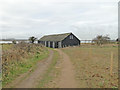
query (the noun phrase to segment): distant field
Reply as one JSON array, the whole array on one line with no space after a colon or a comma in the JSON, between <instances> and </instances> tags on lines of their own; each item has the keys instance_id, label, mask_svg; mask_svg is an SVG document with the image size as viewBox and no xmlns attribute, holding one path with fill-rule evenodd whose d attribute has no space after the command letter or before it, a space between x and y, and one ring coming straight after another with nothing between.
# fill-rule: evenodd
<instances>
[{"instance_id":1,"label":"distant field","mask_svg":"<svg viewBox=\"0 0 120 90\"><path fill-rule=\"evenodd\" d=\"M110 88L114 88L118 87L118 46L113 44L114 45L106 45L102 46L92 45L82 45L79 47L73 47L63 48L62 50L66 53L68 54L71 59L72 62L75 67L76 73L76 78L79 84L79 87L82 88ZM113 52L113 76L110 76L110 66L111 56L111 52Z\"/></svg>"}]
</instances>

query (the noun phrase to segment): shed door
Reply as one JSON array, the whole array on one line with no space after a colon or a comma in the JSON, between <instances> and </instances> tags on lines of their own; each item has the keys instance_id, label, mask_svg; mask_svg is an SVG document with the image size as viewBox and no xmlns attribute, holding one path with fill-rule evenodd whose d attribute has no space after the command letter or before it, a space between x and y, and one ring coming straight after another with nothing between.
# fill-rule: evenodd
<instances>
[{"instance_id":1,"label":"shed door","mask_svg":"<svg viewBox=\"0 0 120 90\"><path fill-rule=\"evenodd\" d=\"M50 42L50 48L53 48L53 42Z\"/></svg>"},{"instance_id":2,"label":"shed door","mask_svg":"<svg viewBox=\"0 0 120 90\"><path fill-rule=\"evenodd\" d=\"M55 42L55 48L58 48L58 42Z\"/></svg>"},{"instance_id":3,"label":"shed door","mask_svg":"<svg viewBox=\"0 0 120 90\"><path fill-rule=\"evenodd\" d=\"M48 41L46 41L46 47L48 47Z\"/></svg>"}]
</instances>

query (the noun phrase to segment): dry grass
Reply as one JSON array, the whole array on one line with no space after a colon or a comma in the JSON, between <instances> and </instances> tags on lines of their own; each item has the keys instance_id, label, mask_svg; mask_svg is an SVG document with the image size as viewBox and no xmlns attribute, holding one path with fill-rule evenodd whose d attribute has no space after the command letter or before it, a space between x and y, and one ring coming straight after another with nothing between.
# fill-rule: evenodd
<instances>
[{"instance_id":1,"label":"dry grass","mask_svg":"<svg viewBox=\"0 0 120 90\"><path fill-rule=\"evenodd\" d=\"M47 56L47 49L41 45L39 44L30 44L24 43L21 43L17 44L6 44L4 45L3 43L2 48L3 46L2 55L2 74L3 86L9 83L14 79L16 78L14 77L20 76L18 75L28 71L31 67L32 68L37 61L39 58L39 60Z\"/></svg>"},{"instance_id":2,"label":"dry grass","mask_svg":"<svg viewBox=\"0 0 120 90\"><path fill-rule=\"evenodd\" d=\"M82 88L114 88L118 87L118 46L116 45L106 45L102 46L88 45L82 45L84 46L76 47L72 47L61 49L65 52L70 56L71 60L73 63L75 67L76 73L76 79L77 79L79 83L79 87ZM111 53L112 51L114 55L113 60L113 76L110 76L110 67Z\"/></svg>"}]
</instances>

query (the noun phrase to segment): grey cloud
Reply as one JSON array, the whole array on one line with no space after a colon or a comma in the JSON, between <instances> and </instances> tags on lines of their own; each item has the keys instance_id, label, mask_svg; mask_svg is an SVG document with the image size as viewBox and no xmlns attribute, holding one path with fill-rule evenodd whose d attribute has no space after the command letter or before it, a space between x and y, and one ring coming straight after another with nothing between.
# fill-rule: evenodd
<instances>
[{"instance_id":1,"label":"grey cloud","mask_svg":"<svg viewBox=\"0 0 120 90\"><path fill-rule=\"evenodd\" d=\"M3 38L6 37L12 37L13 39L13 35L16 38L26 38L33 34L38 37L40 37L45 34L49 34L67 32L72 32L76 34L79 38L84 39L92 39L95 35L100 34L110 34L110 35L113 39L117 38L117 12L117 0L116 1L114 0L111 1L107 0L99 0L101 1L95 0L91 0L93 2L89 2L90 0L80 1L82 0L59 0L61 1L55 0L29 0L24 0L26 1L20 0L15 0L7 1L9 0L5 0L3 1L2 2L2 11L1 9L2 14L0 14L0 17L2 17L0 24L1 27L2 25L3 34ZM75 28L71 26L75 26L79 28L80 29L75 29ZM8 34L11 33L13 34ZM90 32L90 36L89 34Z\"/></svg>"}]
</instances>

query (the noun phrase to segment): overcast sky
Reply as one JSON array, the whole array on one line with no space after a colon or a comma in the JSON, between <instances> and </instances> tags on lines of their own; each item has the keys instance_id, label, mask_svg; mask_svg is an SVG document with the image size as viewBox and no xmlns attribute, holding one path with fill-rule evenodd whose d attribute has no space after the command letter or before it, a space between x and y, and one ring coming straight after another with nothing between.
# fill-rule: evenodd
<instances>
[{"instance_id":1,"label":"overcast sky","mask_svg":"<svg viewBox=\"0 0 120 90\"><path fill-rule=\"evenodd\" d=\"M116 39L118 36L118 0L0 0L0 29L2 33L2 38L24 38L26 39L31 36L35 36L35 37L39 38L44 35L52 34L61 33L73 32L79 39L93 39L95 36L100 35L104 35L108 34L112 39Z\"/></svg>"}]
</instances>

